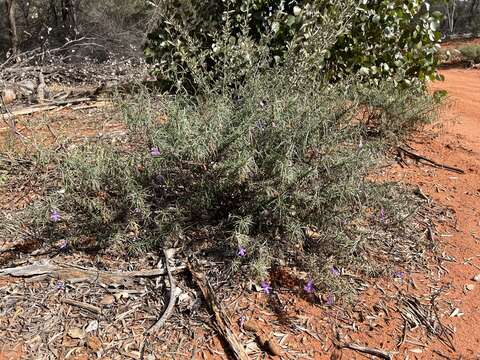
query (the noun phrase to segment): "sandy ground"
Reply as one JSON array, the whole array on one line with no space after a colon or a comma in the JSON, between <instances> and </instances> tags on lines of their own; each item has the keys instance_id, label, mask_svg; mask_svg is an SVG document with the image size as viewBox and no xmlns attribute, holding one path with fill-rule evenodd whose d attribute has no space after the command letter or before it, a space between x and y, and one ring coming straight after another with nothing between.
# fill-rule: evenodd
<instances>
[{"instance_id":1,"label":"sandy ground","mask_svg":"<svg viewBox=\"0 0 480 360\"><path fill-rule=\"evenodd\" d=\"M446 320L456 328L454 340L458 359L480 359L480 295L480 283L476 283L472 280L475 275L480 273L480 105L480 72L473 70L451 69L442 71L446 81L433 84L433 89L444 89L448 91L449 103L441 114L441 128L431 127L427 129L423 136L411 144L418 152L439 162L465 169L465 175L459 175L439 169L416 168L412 167L405 168L395 167L390 170L392 179L418 185L425 194L441 205L453 210L457 221L456 227L441 239L447 253L455 258L456 262L447 262L445 266L448 272L442 280L452 288L446 296L451 299L464 315L460 317L453 317ZM465 286L469 284L476 286L472 291L465 291ZM425 359L435 358L433 354L425 354L420 358Z\"/></svg>"}]
</instances>

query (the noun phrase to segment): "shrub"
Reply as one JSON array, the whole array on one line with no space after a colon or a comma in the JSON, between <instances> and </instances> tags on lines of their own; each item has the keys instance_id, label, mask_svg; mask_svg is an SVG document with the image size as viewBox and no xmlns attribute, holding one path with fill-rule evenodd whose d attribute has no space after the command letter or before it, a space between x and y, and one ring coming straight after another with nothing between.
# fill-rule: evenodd
<instances>
[{"instance_id":1,"label":"shrub","mask_svg":"<svg viewBox=\"0 0 480 360\"><path fill-rule=\"evenodd\" d=\"M64 155L56 172L58 181L47 198L37 203L28 215L21 216L22 224L42 238L65 239L93 238L97 245L136 252L163 246L182 246L186 249L207 251L233 260L239 247L244 247L253 270L262 273L273 258L304 268L317 275L333 261L338 265L355 266L356 271L381 272L380 268L364 261L366 255L364 247L384 247L386 239L397 239L392 230L385 227L377 217L382 207L387 213L387 223L399 223L407 241L413 241L401 221L412 209L403 202L399 205L382 195L392 191L365 180L367 173L379 159L379 151L387 145L386 140L402 134L407 128L429 119L431 106L429 98L411 89L397 89L389 82L380 82L378 89L366 85L353 78L330 85L315 81L299 83L291 80L294 72L281 67L247 80L243 87L208 97L160 96L155 101L166 120L158 122L143 100L124 107L130 142L122 145L97 144L79 147ZM53 210L58 210L63 219L53 224L49 217ZM368 223L373 224L373 230L368 230Z\"/></svg>"},{"instance_id":2,"label":"shrub","mask_svg":"<svg viewBox=\"0 0 480 360\"><path fill-rule=\"evenodd\" d=\"M480 61L480 45L470 45L459 48L459 50L464 57L468 60L472 61L475 63L479 63Z\"/></svg>"},{"instance_id":3,"label":"shrub","mask_svg":"<svg viewBox=\"0 0 480 360\"><path fill-rule=\"evenodd\" d=\"M389 79L395 82L408 84L435 78L437 62L436 53L440 35L436 30L439 18L429 14L427 4L415 0L405 1L382 0L378 1L292 1L288 3L268 0L245 1L235 0L216 2L188 1L189 6L178 7L174 0L165 0L163 17L157 29L149 35L145 51L148 60L157 65L157 76L174 84L197 90L202 82L198 78L198 73L208 71L210 81L227 78L230 82L243 79L253 72L266 68L276 63L291 60L293 54L298 67L331 80L337 80L359 72L370 80Z\"/></svg>"}]
</instances>

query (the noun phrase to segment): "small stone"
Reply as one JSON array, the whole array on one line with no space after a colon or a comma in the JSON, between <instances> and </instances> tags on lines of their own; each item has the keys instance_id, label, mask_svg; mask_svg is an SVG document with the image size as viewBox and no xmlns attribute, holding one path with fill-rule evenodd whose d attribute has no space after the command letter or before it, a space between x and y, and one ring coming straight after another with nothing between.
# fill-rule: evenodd
<instances>
[{"instance_id":1,"label":"small stone","mask_svg":"<svg viewBox=\"0 0 480 360\"><path fill-rule=\"evenodd\" d=\"M473 277L473 281L478 282L480 282L480 274L478 274Z\"/></svg>"},{"instance_id":2,"label":"small stone","mask_svg":"<svg viewBox=\"0 0 480 360\"><path fill-rule=\"evenodd\" d=\"M466 290L468 291L472 291L475 287L475 285L473 284L467 284L465 287Z\"/></svg>"}]
</instances>

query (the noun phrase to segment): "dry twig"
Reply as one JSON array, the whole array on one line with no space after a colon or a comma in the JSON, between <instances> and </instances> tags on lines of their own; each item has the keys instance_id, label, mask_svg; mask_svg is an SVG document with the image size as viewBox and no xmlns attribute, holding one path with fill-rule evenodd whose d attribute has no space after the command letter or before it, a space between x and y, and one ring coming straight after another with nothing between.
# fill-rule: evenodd
<instances>
[{"instance_id":1,"label":"dry twig","mask_svg":"<svg viewBox=\"0 0 480 360\"><path fill-rule=\"evenodd\" d=\"M344 344L340 345L341 348L345 348L356 351L371 355L387 360L392 360L393 356L390 352L373 348L367 347L362 346L354 343L346 343L348 344Z\"/></svg>"},{"instance_id":2,"label":"dry twig","mask_svg":"<svg viewBox=\"0 0 480 360\"><path fill-rule=\"evenodd\" d=\"M188 267L194 281L200 289L205 300L209 308L213 315L215 329L229 346L233 357L240 360L248 360L249 358L243 346L233 331L233 326L231 321L225 312L222 306L218 301L215 295L215 293L206 277L202 272L195 270L192 263L188 263Z\"/></svg>"},{"instance_id":3,"label":"dry twig","mask_svg":"<svg viewBox=\"0 0 480 360\"><path fill-rule=\"evenodd\" d=\"M464 174L465 172L464 170L454 167L442 164L439 163L435 161L422 156L405 149L405 148L399 146L398 151L404 154L417 161L423 161L432 166L450 171L461 174Z\"/></svg>"},{"instance_id":4,"label":"dry twig","mask_svg":"<svg viewBox=\"0 0 480 360\"><path fill-rule=\"evenodd\" d=\"M168 250L164 250L165 262L170 285L169 303L165 311L155 324L152 325L147 331L147 333L151 333L156 330L160 329L169 318L174 308L177 296L176 291L176 287L174 278L172 274L171 268L169 262L172 258L173 248Z\"/></svg>"}]
</instances>

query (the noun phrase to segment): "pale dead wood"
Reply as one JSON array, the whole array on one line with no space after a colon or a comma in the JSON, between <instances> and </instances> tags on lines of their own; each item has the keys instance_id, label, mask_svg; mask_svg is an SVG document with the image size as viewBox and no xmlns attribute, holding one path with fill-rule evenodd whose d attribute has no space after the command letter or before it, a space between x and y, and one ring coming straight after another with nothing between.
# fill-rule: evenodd
<instances>
[{"instance_id":1,"label":"pale dead wood","mask_svg":"<svg viewBox=\"0 0 480 360\"><path fill-rule=\"evenodd\" d=\"M119 283L129 279L140 277L156 277L164 275L167 273L165 269L158 269L138 271L120 272L115 272L99 271L95 269L82 268L71 266L43 263L34 263L34 264L12 268L0 269L0 276L25 277L31 277L44 274L63 280L71 280L77 282L99 281L103 283ZM182 271L186 266L180 266L171 270L173 273Z\"/></svg>"},{"instance_id":2,"label":"pale dead wood","mask_svg":"<svg viewBox=\"0 0 480 360\"><path fill-rule=\"evenodd\" d=\"M175 289L176 289L176 286L174 278L172 274L171 267L169 263L172 258L173 248L168 250L164 250L166 268L170 285L169 303L165 311L155 324L154 324L148 329L147 333L151 333L161 328L170 316L174 308L177 296Z\"/></svg>"},{"instance_id":3,"label":"pale dead wood","mask_svg":"<svg viewBox=\"0 0 480 360\"><path fill-rule=\"evenodd\" d=\"M248 360L249 358L243 346L233 331L233 327L232 322L224 310L222 305L218 301L215 295L215 293L205 275L201 272L194 269L192 264L190 262L188 267L194 281L201 291L204 298L213 316L213 324L215 329L222 337L229 346L233 357L240 360Z\"/></svg>"},{"instance_id":4,"label":"pale dead wood","mask_svg":"<svg viewBox=\"0 0 480 360\"><path fill-rule=\"evenodd\" d=\"M170 285L169 298L169 302L166 309L158 320L149 328L146 331L140 346L140 359L143 359L144 355L144 351L146 342L146 336L161 328L169 318L173 311L176 301L177 297L175 280L171 270L170 261L173 257L174 249L163 250L165 261L165 265Z\"/></svg>"},{"instance_id":5,"label":"pale dead wood","mask_svg":"<svg viewBox=\"0 0 480 360\"><path fill-rule=\"evenodd\" d=\"M37 105L13 111L6 114L2 114L3 119L6 120L13 119L19 116L26 115L30 115L36 113L49 111L58 109L59 107L67 105L72 105L81 103L94 101L94 98L88 97L83 97L81 98L69 99L57 101L48 102L48 105L42 104L41 106ZM71 108L74 110L78 110L99 107L104 107L108 105L108 103L104 101L98 101L100 102L91 103L83 105L79 105Z\"/></svg>"},{"instance_id":6,"label":"pale dead wood","mask_svg":"<svg viewBox=\"0 0 480 360\"><path fill-rule=\"evenodd\" d=\"M387 360L392 360L394 356L390 352L373 348L363 346L353 343L346 343L348 344L344 344L340 345L341 348L345 348L356 351L371 355Z\"/></svg>"},{"instance_id":7,"label":"pale dead wood","mask_svg":"<svg viewBox=\"0 0 480 360\"><path fill-rule=\"evenodd\" d=\"M73 300L69 299L61 299L60 301L63 303L82 308L83 309L84 309L97 314L101 314L101 310L99 307L86 303Z\"/></svg>"}]
</instances>

